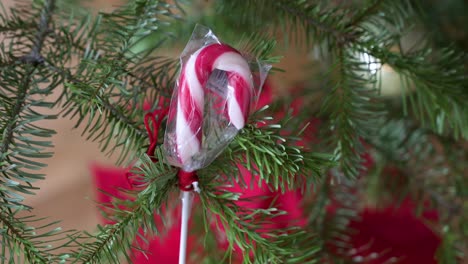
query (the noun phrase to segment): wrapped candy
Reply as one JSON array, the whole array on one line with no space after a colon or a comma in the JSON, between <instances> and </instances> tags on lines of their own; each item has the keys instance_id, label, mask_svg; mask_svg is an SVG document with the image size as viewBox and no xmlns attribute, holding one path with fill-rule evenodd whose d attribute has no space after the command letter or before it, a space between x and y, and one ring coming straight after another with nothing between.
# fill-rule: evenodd
<instances>
[{"instance_id":1,"label":"wrapped candy","mask_svg":"<svg viewBox=\"0 0 468 264\"><path fill-rule=\"evenodd\" d=\"M167 160L172 165L179 167L184 171L191 172L209 165L221 152L245 124L252 104L255 103L259 90L263 83L269 66L260 64L256 61L250 61L238 51L226 44L221 43L207 27L197 26L190 40L181 56L181 68L171 102L164 141L164 149Z\"/></svg>"}]
</instances>

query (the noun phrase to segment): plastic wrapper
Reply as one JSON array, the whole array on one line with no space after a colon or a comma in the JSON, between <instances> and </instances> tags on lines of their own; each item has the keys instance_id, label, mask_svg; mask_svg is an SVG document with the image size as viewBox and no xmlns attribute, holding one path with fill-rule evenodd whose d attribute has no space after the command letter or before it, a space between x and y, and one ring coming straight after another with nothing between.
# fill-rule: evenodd
<instances>
[{"instance_id":1,"label":"plastic wrapper","mask_svg":"<svg viewBox=\"0 0 468 264\"><path fill-rule=\"evenodd\" d=\"M171 100L164 140L164 150L168 163L189 172L203 168L210 164L234 138L240 129L244 126L250 111L255 105L268 72L271 66L259 63L258 60L240 52L225 44L221 43L209 28L197 25L190 39L180 57L181 65Z\"/></svg>"}]
</instances>

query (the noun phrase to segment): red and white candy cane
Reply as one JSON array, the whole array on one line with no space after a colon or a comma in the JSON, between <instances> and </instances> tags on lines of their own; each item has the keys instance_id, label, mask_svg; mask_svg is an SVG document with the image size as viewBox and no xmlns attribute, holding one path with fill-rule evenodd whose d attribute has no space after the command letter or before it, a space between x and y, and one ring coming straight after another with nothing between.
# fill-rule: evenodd
<instances>
[{"instance_id":1,"label":"red and white candy cane","mask_svg":"<svg viewBox=\"0 0 468 264\"><path fill-rule=\"evenodd\" d=\"M182 213L179 258L179 264L185 264L187 243L188 223L192 201L191 190L199 191L197 178L190 163L193 157L200 154L202 146L202 132L205 98L208 94L206 86L210 77L215 69L224 71L227 76L227 92L225 96L225 107L221 107L226 112L222 113L234 127L239 130L244 127L249 112L250 102L253 91L253 80L249 65L239 52L228 45L216 43L202 47L190 56L183 66L178 82L178 93L176 110L170 112L168 122L175 122L175 145L178 162L181 166L179 173L179 187L182 191Z\"/></svg>"},{"instance_id":2,"label":"red and white candy cane","mask_svg":"<svg viewBox=\"0 0 468 264\"><path fill-rule=\"evenodd\" d=\"M241 54L236 50L228 45L215 43L201 48L192 55L186 62L178 80L178 98L177 103L175 132L177 152L178 159L183 169L193 156L197 155L201 148L204 102L206 85L210 76L215 69L223 70L227 73L228 83L228 88L226 102L227 116L229 121L238 129L243 128L249 112L250 101L253 93L253 85L252 74L248 64Z\"/></svg>"}]
</instances>

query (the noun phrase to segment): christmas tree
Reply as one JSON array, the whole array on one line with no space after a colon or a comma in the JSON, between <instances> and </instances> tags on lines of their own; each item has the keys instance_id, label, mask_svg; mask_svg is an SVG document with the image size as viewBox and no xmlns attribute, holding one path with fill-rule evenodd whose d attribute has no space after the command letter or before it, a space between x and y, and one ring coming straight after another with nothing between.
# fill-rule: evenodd
<instances>
[{"instance_id":1,"label":"christmas tree","mask_svg":"<svg viewBox=\"0 0 468 264\"><path fill-rule=\"evenodd\" d=\"M130 0L108 12L96 12L85 3L69 0L20 0L10 7L0 3L0 147L0 263L176 263L177 259L169 250L179 246L180 192L184 190L180 169L170 164L163 147L164 133L171 121L171 114L166 118L175 85L183 71L179 56L197 24L208 26L222 41L263 65L273 66L245 124L212 162L192 174L201 190L195 197L189 229L187 262L192 263L461 263L465 258L468 233L468 179L466 172L468 157L468 98L465 18L463 1L372 0L368 1L245 0L191 1ZM26 199L37 195L39 182L48 178L39 171L55 151L50 139L57 131L40 125L42 120L72 119L87 140L100 142L101 152L115 156L121 169L111 171L96 167L94 171L100 193L96 196L105 221L92 232L60 229L59 219L46 219L33 213ZM295 79L293 88L281 82L286 76Z\"/></svg>"}]
</instances>

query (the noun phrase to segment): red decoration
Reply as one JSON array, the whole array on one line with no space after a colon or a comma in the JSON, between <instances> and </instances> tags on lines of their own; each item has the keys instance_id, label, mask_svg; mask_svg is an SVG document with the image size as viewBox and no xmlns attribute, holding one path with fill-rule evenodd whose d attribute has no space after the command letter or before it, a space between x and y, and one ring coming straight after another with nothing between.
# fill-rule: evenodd
<instances>
[{"instance_id":1,"label":"red decoration","mask_svg":"<svg viewBox=\"0 0 468 264\"><path fill-rule=\"evenodd\" d=\"M365 208L360 212L358 221L350 222L349 229L356 233L351 236L350 244L353 248L344 254L345 257L358 262L369 264L385 264L389 263L408 264L420 263L429 264L436 264L435 253L441 242L440 237L431 230L426 223L436 223L438 219L438 213L434 210L425 210L420 217L415 214L416 207L412 201L407 199L399 206L393 204L381 209L373 208ZM332 246L332 251L337 251Z\"/></svg>"}]
</instances>

